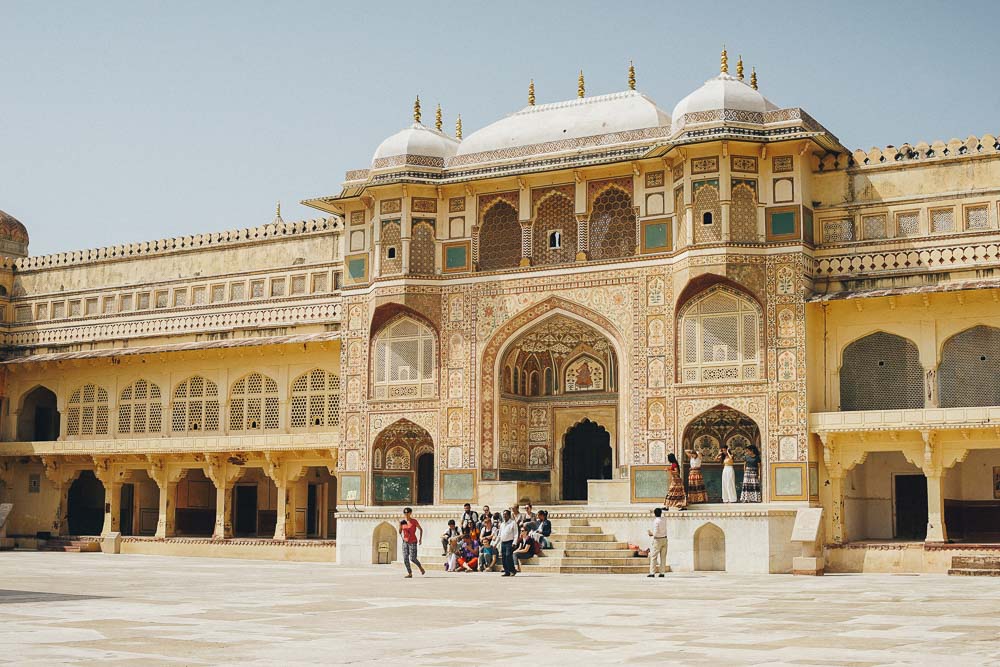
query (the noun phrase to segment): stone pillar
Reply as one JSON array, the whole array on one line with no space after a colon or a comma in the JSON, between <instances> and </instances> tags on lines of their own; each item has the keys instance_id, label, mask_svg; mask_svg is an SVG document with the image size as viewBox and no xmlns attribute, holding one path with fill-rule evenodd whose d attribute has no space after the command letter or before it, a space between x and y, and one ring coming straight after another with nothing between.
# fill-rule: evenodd
<instances>
[{"instance_id":1,"label":"stone pillar","mask_svg":"<svg viewBox=\"0 0 1000 667\"><path fill-rule=\"evenodd\" d=\"M928 521L925 542L946 542L948 537L945 523L943 486L944 478L944 471L938 468L925 471L927 487L928 505Z\"/></svg>"},{"instance_id":2,"label":"stone pillar","mask_svg":"<svg viewBox=\"0 0 1000 667\"><path fill-rule=\"evenodd\" d=\"M843 487L844 472L838 467L834 470L829 470L829 475L831 498L830 516L832 529L831 540L834 544L845 544L844 515L845 507Z\"/></svg>"},{"instance_id":3,"label":"stone pillar","mask_svg":"<svg viewBox=\"0 0 1000 667\"><path fill-rule=\"evenodd\" d=\"M158 519L155 538L164 539L174 536L175 531L176 492L178 482L183 478L187 471L182 468L170 469L164 459L153 459L147 472L149 476L157 485L159 490L158 503Z\"/></svg>"},{"instance_id":4,"label":"stone pillar","mask_svg":"<svg viewBox=\"0 0 1000 667\"><path fill-rule=\"evenodd\" d=\"M521 222L521 257L519 262L519 266L530 266L533 248L533 223L529 220L525 222Z\"/></svg>"},{"instance_id":5,"label":"stone pillar","mask_svg":"<svg viewBox=\"0 0 1000 667\"><path fill-rule=\"evenodd\" d=\"M284 541L287 537L287 523L288 487L287 482L283 479L275 479L277 490L276 524L275 528L274 539Z\"/></svg>"},{"instance_id":6,"label":"stone pillar","mask_svg":"<svg viewBox=\"0 0 1000 667\"><path fill-rule=\"evenodd\" d=\"M236 480L242 475L244 468L228 462L226 455L206 455L206 473L216 487L216 520L212 538L218 540L233 538L231 490Z\"/></svg>"},{"instance_id":7,"label":"stone pillar","mask_svg":"<svg viewBox=\"0 0 1000 667\"><path fill-rule=\"evenodd\" d=\"M122 480L118 468L109 457L95 458L95 476L102 482L105 492L104 522L101 535L106 537L111 533L120 531L120 501Z\"/></svg>"},{"instance_id":8,"label":"stone pillar","mask_svg":"<svg viewBox=\"0 0 1000 667\"><path fill-rule=\"evenodd\" d=\"M577 229L577 248L576 261L587 261L590 252L589 243L589 217L585 214L576 213Z\"/></svg>"}]
</instances>

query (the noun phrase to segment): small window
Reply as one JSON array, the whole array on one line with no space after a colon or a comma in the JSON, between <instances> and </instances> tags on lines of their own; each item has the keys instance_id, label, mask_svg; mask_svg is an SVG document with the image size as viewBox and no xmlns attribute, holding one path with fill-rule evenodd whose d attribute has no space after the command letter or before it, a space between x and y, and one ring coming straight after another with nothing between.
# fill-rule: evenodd
<instances>
[{"instance_id":1,"label":"small window","mask_svg":"<svg viewBox=\"0 0 1000 667\"><path fill-rule=\"evenodd\" d=\"M548 245L549 249L561 249L561 231L551 231L548 236Z\"/></svg>"},{"instance_id":2,"label":"small window","mask_svg":"<svg viewBox=\"0 0 1000 667\"><path fill-rule=\"evenodd\" d=\"M386 258L391 260L397 258L397 250L395 246L389 246L386 251Z\"/></svg>"},{"instance_id":3,"label":"small window","mask_svg":"<svg viewBox=\"0 0 1000 667\"><path fill-rule=\"evenodd\" d=\"M705 211L703 215L703 225L709 226L713 224L713 213L709 211Z\"/></svg>"}]
</instances>

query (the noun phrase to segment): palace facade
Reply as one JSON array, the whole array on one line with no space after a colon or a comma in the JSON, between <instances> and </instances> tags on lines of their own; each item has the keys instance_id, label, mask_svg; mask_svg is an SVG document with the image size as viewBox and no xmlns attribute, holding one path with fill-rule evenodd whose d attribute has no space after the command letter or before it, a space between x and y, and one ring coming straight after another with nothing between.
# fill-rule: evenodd
<instances>
[{"instance_id":1,"label":"palace facade","mask_svg":"<svg viewBox=\"0 0 1000 667\"><path fill-rule=\"evenodd\" d=\"M723 55L721 72L667 111L636 89L633 70L625 91L588 98L581 73L577 99L537 105L532 84L527 106L465 137L444 133L440 108L433 126L424 125L418 99L412 124L383 141L367 168L348 172L340 193L304 201L326 217L261 227L32 257L24 225L1 213L3 338L2 389L2 501L14 503L6 534L21 548L59 544L65 536L123 535L116 548L127 553L189 553L370 562L393 559L398 507L416 504L430 534L465 502L497 508L527 499L589 522L625 541L643 541L650 507L661 504L667 487L666 456L697 447L704 453L709 503L670 517L671 563L676 569L787 572L798 547L789 541L797 508L822 507L827 569L943 570L952 556L989 551L1000 538L1000 279L1000 145L994 136L852 151L802 109L774 104ZM739 465L751 444L762 451L763 504L722 505L720 446L729 445Z\"/></svg>"}]
</instances>

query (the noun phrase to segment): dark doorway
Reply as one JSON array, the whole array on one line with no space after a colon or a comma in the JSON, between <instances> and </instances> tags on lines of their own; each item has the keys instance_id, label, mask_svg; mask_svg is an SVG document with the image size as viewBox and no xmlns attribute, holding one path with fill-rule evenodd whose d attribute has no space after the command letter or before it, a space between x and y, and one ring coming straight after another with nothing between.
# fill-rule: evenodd
<instances>
[{"instance_id":1,"label":"dark doorway","mask_svg":"<svg viewBox=\"0 0 1000 667\"><path fill-rule=\"evenodd\" d=\"M337 509L336 505L338 496L337 481L337 477L331 477L327 487L327 524L326 539L336 539L336 513Z\"/></svg>"},{"instance_id":2,"label":"dark doorway","mask_svg":"<svg viewBox=\"0 0 1000 667\"><path fill-rule=\"evenodd\" d=\"M79 476L71 485L67 494L67 518L69 534L76 536L85 535L89 536L100 535L103 529L105 502L105 493L103 484L96 477L92 471L86 470L81 472Z\"/></svg>"},{"instance_id":3,"label":"dark doorway","mask_svg":"<svg viewBox=\"0 0 1000 667\"><path fill-rule=\"evenodd\" d=\"M318 536L319 525L318 506L318 485L314 484L309 484L307 490L307 526L306 528L308 537L314 537Z\"/></svg>"},{"instance_id":4,"label":"dark doorway","mask_svg":"<svg viewBox=\"0 0 1000 667\"><path fill-rule=\"evenodd\" d=\"M925 476L916 474L894 476L896 528L896 537L900 539L919 540L925 540L928 517L928 508L927 485Z\"/></svg>"},{"instance_id":5,"label":"dark doorway","mask_svg":"<svg viewBox=\"0 0 1000 667\"><path fill-rule=\"evenodd\" d=\"M236 485L234 498L235 511L234 534L238 536L257 536L257 516L258 502L256 485Z\"/></svg>"},{"instance_id":6,"label":"dark doorway","mask_svg":"<svg viewBox=\"0 0 1000 667\"><path fill-rule=\"evenodd\" d=\"M134 485L130 483L121 484L120 495L120 512L119 530L122 536L129 536L133 535L134 512Z\"/></svg>"},{"instance_id":7,"label":"dark doorway","mask_svg":"<svg viewBox=\"0 0 1000 667\"><path fill-rule=\"evenodd\" d=\"M428 452L420 455L417 459L417 504L433 504L434 500L434 465L433 454Z\"/></svg>"},{"instance_id":8,"label":"dark doorway","mask_svg":"<svg viewBox=\"0 0 1000 667\"><path fill-rule=\"evenodd\" d=\"M601 426L587 419L569 430L566 434L561 457L562 471L562 500L588 500L588 479L612 479L612 451L610 443L610 434Z\"/></svg>"},{"instance_id":9,"label":"dark doorway","mask_svg":"<svg viewBox=\"0 0 1000 667\"><path fill-rule=\"evenodd\" d=\"M24 399L18 422L18 441L54 441L58 439L59 433L59 414L57 410L56 396L53 392L45 387L39 386L30 392Z\"/></svg>"}]
</instances>

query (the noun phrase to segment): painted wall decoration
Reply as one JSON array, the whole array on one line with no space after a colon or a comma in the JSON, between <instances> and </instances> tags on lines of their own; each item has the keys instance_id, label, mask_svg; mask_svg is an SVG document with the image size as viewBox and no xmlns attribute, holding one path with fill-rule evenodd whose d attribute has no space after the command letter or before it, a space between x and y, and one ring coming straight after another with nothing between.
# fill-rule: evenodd
<instances>
[{"instance_id":1,"label":"painted wall decoration","mask_svg":"<svg viewBox=\"0 0 1000 667\"><path fill-rule=\"evenodd\" d=\"M567 367L565 373L565 391L569 392L590 391L600 391L605 388L604 368L598 360L588 355L584 355L570 363Z\"/></svg>"}]
</instances>

